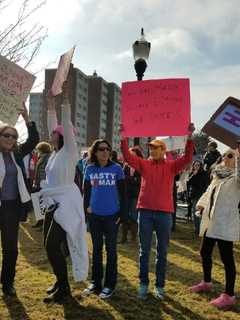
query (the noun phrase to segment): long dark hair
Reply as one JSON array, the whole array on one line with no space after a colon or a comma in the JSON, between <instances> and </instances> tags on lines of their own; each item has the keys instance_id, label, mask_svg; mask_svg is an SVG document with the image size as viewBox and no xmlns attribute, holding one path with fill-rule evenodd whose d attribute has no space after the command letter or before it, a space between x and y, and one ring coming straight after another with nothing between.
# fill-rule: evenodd
<instances>
[{"instance_id":1,"label":"long dark hair","mask_svg":"<svg viewBox=\"0 0 240 320\"><path fill-rule=\"evenodd\" d=\"M59 150L63 147L64 143L64 137L60 134L58 133L59 138L58 141L58 150Z\"/></svg>"},{"instance_id":2,"label":"long dark hair","mask_svg":"<svg viewBox=\"0 0 240 320\"><path fill-rule=\"evenodd\" d=\"M96 139L91 146L88 151L88 155L90 163L97 165L99 165L98 158L97 160L96 153L98 150L99 145L103 143L107 144L110 150L112 149L110 144L107 140L103 139ZM109 161L110 162L111 162L110 158ZM109 155L110 157L110 152Z\"/></svg>"},{"instance_id":3,"label":"long dark hair","mask_svg":"<svg viewBox=\"0 0 240 320\"><path fill-rule=\"evenodd\" d=\"M204 163L200 160L196 160L192 163L191 171L190 172L190 176L193 172L194 170L194 166L197 162L198 164L199 162L200 166L198 171L199 173L204 171L203 164Z\"/></svg>"}]
</instances>

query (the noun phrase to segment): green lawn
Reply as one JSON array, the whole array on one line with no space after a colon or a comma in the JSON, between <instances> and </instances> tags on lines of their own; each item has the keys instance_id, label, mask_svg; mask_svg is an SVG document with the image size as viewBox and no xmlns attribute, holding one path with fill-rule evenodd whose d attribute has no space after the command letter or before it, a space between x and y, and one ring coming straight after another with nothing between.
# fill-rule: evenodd
<instances>
[{"instance_id":1,"label":"green lawn","mask_svg":"<svg viewBox=\"0 0 240 320\"><path fill-rule=\"evenodd\" d=\"M166 289L167 297L164 302L157 301L151 293L146 301L139 301L136 297L138 282L138 246L130 244L119 245L119 278L118 285L115 295L107 301L100 300L97 296L81 298L81 291L87 284L72 284L73 298L64 305L46 305L41 301L45 296L45 290L54 280L50 270L42 244L42 237L41 233L32 229L29 222L21 225L20 240L20 252L18 262L16 281L17 298L0 299L0 320L10 319L23 320L58 320L65 319L98 320L118 319L139 320L172 319L176 320L191 319L198 320L213 319L220 320L229 319L240 320L240 302L232 311L222 312L208 305L208 301L223 291L224 287L224 274L217 250L215 254L213 270L214 288L213 293L201 295L189 293L188 287L202 278L199 254L199 241L193 238L192 225L182 222L178 222L177 231L173 234L169 250L168 258L169 262ZM154 260L155 250L153 248L151 270L151 290L153 289L154 279ZM240 269L238 265L240 261L240 247L236 246L236 255L238 274ZM239 279L237 278L236 294L239 290Z\"/></svg>"}]
</instances>

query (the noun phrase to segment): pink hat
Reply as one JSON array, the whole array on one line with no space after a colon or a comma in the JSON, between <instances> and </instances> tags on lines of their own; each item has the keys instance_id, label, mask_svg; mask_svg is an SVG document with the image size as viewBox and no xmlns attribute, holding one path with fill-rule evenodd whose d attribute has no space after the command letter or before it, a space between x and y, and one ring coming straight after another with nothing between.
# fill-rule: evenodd
<instances>
[{"instance_id":1,"label":"pink hat","mask_svg":"<svg viewBox=\"0 0 240 320\"><path fill-rule=\"evenodd\" d=\"M56 132L62 136L64 135L64 129L62 125L58 125L53 131L53 133ZM76 130L73 126L72 128L72 134L75 135L76 135Z\"/></svg>"}]
</instances>

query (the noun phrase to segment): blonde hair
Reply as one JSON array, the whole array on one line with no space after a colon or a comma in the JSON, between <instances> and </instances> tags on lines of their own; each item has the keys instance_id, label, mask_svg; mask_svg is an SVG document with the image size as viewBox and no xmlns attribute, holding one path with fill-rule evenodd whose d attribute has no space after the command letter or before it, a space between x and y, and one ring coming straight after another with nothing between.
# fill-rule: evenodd
<instances>
[{"instance_id":1,"label":"blonde hair","mask_svg":"<svg viewBox=\"0 0 240 320\"><path fill-rule=\"evenodd\" d=\"M39 142L36 147L36 150L41 153L51 153L52 149L51 145L47 142L43 141L41 142Z\"/></svg>"}]
</instances>

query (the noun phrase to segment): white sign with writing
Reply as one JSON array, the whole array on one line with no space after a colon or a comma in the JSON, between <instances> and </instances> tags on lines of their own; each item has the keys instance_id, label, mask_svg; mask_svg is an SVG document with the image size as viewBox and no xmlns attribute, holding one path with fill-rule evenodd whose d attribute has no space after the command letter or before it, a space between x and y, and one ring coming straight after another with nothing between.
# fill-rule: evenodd
<instances>
[{"instance_id":1,"label":"white sign with writing","mask_svg":"<svg viewBox=\"0 0 240 320\"><path fill-rule=\"evenodd\" d=\"M34 82L35 78L34 76L19 66L0 55L0 120L15 126L18 117L18 113L22 108L22 102L25 102Z\"/></svg>"},{"instance_id":2,"label":"white sign with writing","mask_svg":"<svg viewBox=\"0 0 240 320\"><path fill-rule=\"evenodd\" d=\"M238 136L240 136L240 109L235 106L231 104L228 104L220 114L215 118L214 122L219 126L225 129Z\"/></svg>"}]
</instances>

